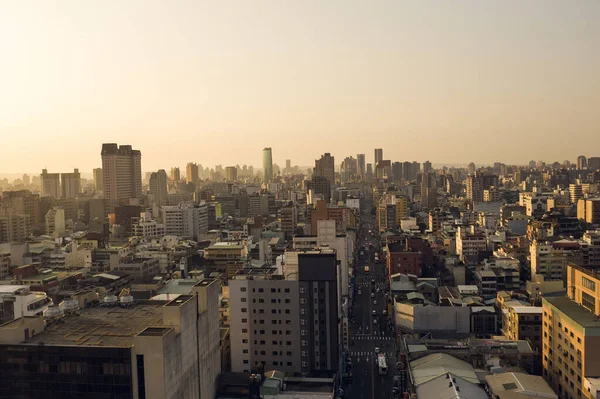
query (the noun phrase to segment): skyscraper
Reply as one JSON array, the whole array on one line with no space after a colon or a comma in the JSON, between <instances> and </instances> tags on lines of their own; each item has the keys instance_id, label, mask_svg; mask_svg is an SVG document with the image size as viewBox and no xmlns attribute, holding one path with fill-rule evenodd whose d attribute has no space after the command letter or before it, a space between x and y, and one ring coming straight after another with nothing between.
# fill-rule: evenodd
<instances>
[{"instance_id":1,"label":"skyscraper","mask_svg":"<svg viewBox=\"0 0 600 399\"><path fill-rule=\"evenodd\" d=\"M70 199L78 197L81 191L81 180L79 170L75 168L73 173L61 173L61 186L62 198L68 198Z\"/></svg>"},{"instance_id":2,"label":"skyscraper","mask_svg":"<svg viewBox=\"0 0 600 399\"><path fill-rule=\"evenodd\" d=\"M94 188L99 191L103 191L103 173L102 168L97 168L93 169L93 180Z\"/></svg>"},{"instance_id":3,"label":"skyscraper","mask_svg":"<svg viewBox=\"0 0 600 399\"><path fill-rule=\"evenodd\" d=\"M475 164L472 161L468 166L468 173L471 177L472 176L475 174L476 168Z\"/></svg>"},{"instance_id":4,"label":"skyscraper","mask_svg":"<svg viewBox=\"0 0 600 399\"><path fill-rule=\"evenodd\" d=\"M41 197L48 197L59 198L61 193L60 190L60 173L48 173L47 169L43 169L40 176L41 186Z\"/></svg>"},{"instance_id":5,"label":"skyscraper","mask_svg":"<svg viewBox=\"0 0 600 399\"><path fill-rule=\"evenodd\" d=\"M263 149L263 179L265 183L268 183L272 181L273 175L272 149L269 147Z\"/></svg>"},{"instance_id":6,"label":"skyscraper","mask_svg":"<svg viewBox=\"0 0 600 399\"><path fill-rule=\"evenodd\" d=\"M580 170L587 168L587 157L583 155L580 155L577 159L577 169Z\"/></svg>"},{"instance_id":7,"label":"skyscraper","mask_svg":"<svg viewBox=\"0 0 600 399\"><path fill-rule=\"evenodd\" d=\"M159 205L164 205L167 200L167 175L165 170L162 169L158 171L151 174L149 184L150 188L150 192L153 197L153 203Z\"/></svg>"},{"instance_id":8,"label":"skyscraper","mask_svg":"<svg viewBox=\"0 0 600 399\"><path fill-rule=\"evenodd\" d=\"M374 152L374 167L376 168L378 163L383 160L383 149L375 149Z\"/></svg>"},{"instance_id":9,"label":"skyscraper","mask_svg":"<svg viewBox=\"0 0 600 399\"><path fill-rule=\"evenodd\" d=\"M332 186L335 184L335 166L334 157L330 153L326 153L320 157L322 158L315 160L315 166L313 176L322 177L326 178Z\"/></svg>"},{"instance_id":10,"label":"skyscraper","mask_svg":"<svg viewBox=\"0 0 600 399\"><path fill-rule=\"evenodd\" d=\"M423 173L426 174L432 171L432 165L430 161L425 161L423 164Z\"/></svg>"},{"instance_id":11,"label":"skyscraper","mask_svg":"<svg viewBox=\"0 0 600 399\"><path fill-rule=\"evenodd\" d=\"M180 171L179 167L172 167L170 173L170 180L175 181L179 181L181 177L180 175Z\"/></svg>"},{"instance_id":12,"label":"skyscraper","mask_svg":"<svg viewBox=\"0 0 600 399\"><path fill-rule=\"evenodd\" d=\"M229 166L225 168L225 179L228 181L233 182L237 181L237 168L234 166Z\"/></svg>"},{"instance_id":13,"label":"skyscraper","mask_svg":"<svg viewBox=\"0 0 600 399\"><path fill-rule=\"evenodd\" d=\"M119 145L115 143L103 143L101 152L105 203L108 211L112 212L114 208L121 201L125 202L133 198L141 198L142 192L141 151L132 149L131 145Z\"/></svg>"},{"instance_id":14,"label":"skyscraper","mask_svg":"<svg viewBox=\"0 0 600 399\"><path fill-rule=\"evenodd\" d=\"M191 162L186 165L186 183L190 183L197 184L197 183L199 179L199 169L197 164L195 163L191 163Z\"/></svg>"},{"instance_id":15,"label":"skyscraper","mask_svg":"<svg viewBox=\"0 0 600 399\"><path fill-rule=\"evenodd\" d=\"M364 178L364 177L366 173L366 163L365 154L357 154L357 161L358 171L359 177Z\"/></svg>"}]
</instances>

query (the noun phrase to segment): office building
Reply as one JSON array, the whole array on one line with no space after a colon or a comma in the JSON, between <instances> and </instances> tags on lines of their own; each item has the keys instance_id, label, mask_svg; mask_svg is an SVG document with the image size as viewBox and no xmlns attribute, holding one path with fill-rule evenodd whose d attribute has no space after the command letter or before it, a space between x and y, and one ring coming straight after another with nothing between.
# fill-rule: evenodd
<instances>
[{"instance_id":1,"label":"office building","mask_svg":"<svg viewBox=\"0 0 600 399\"><path fill-rule=\"evenodd\" d=\"M47 169L43 169L40 176L41 188L41 197L47 197L60 198L61 193L60 186L60 173L48 173Z\"/></svg>"},{"instance_id":2,"label":"office building","mask_svg":"<svg viewBox=\"0 0 600 399\"><path fill-rule=\"evenodd\" d=\"M185 203L173 206L162 206L161 211L162 221L164 225L166 235L172 235L184 238L195 240L206 235L208 231L208 210L206 204L195 205Z\"/></svg>"},{"instance_id":3,"label":"office building","mask_svg":"<svg viewBox=\"0 0 600 399\"><path fill-rule=\"evenodd\" d=\"M191 162L186 165L186 183L190 183L197 184L199 180L199 168L197 164L195 163L191 163Z\"/></svg>"},{"instance_id":4,"label":"office building","mask_svg":"<svg viewBox=\"0 0 600 399\"><path fill-rule=\"evenodd\" d=\"M273 178L273 169L272 150L269 146L263 149L262 159L263 163L263 182L267 183L271 182Z\"/></svg>"},{"instance_id":5,"label":"office building","mask_svg":"<svg viewBox=\"0 0 600 399\"><path fill-rule=\"evenodd\" d=\"M180 181L181 178L180 171L179 167L172 167L170 171L170 180L173 181Z\"/></svg>"},{"instance_id":6,"label":"office building","mask_svg":"<svg viewBox=\"0 0 600 399\"><path fill-rule=\"evenodd\" d=\"M2 193L2 200L0 200L0 206L10 210L15 214L28 215L31 224L41 223L40 208L40 198L38 194L33 194L28 190L19 190L17 191L6 191Z\"/></svg>"},{"instance_id":7,"label":"office building","mask_svg":"<svg viewBox=\"0 0 600 399\"><path fill-rule=\"evenodd\" d=\"M281 207L279 211L281 224L281 228L285 234L286 239L290 239L295 233L296 228L298 221L298 212L297 208L293 203L289 203L288 205Z\"/></svg>"},{"instance_id":8,"label":"office building","mask_svg":"<svg viewBox=\"0 0 600 399\"><path fill-rule=\"evenodd\" d=\"M577 169L579 170L586 169L587 167L587 157L583 155L580 155L577 159Z\"/></svg>"},{"instance_id":9,"label":"office building","mask_svg":"<svg viewBox=\"0 0 600 399\"><path fill-rule=\"evenodd\" d=\"M399 181L403 178L403 174L402 163L400 162L393 162L392 165L392 177L393 181Z\"/></svg>"},{"instance_id":10,"label":"office building","mask_svg":"<svg viewBox=\"0 0 600 399\"><path fill-rule=\"evenodd\" d=\"M481 202L484 200L483 193L484 189L483 182L483 176L476 173L472 174L469 173L469 175L466 180L466 198L474 202Z\"/></svg>"},{"instance_id":11,"label":"office building","mask_svg":"<svg viewBox=\"0 0 600 399\"><path fill-rule=\"evenodd\" d=\"M358 164L356 159L352 157L346 157L342 163L340 170L342 182L350 182L358 178Z\"/></svg>"},{"instance_id":12,"label":"office building","mask_svg":"<svg viewBox=\"0 0 600 399\"><path fill-rule=\"evenodd\" d=\"M587 169L591 171L595 171L600 170L600 157L589 157L587 163Z\"/></svg>"},{"instance_id":13,"label":"office building","mask_svg":"<svg viewBox=\"0 0 600 399\"><path fill-rule=\"evenodd\" d=\"M152 197L151 203L159 206L164 205L167 201L168 196L167 185L167 175L165 170L162 169L158 171L151 174L149 183L150 193Z\"/></svg>"},{"instance_id":14,"label":"office building","mask_svg":"<svg viewBox=\"0 0 600 399\"><path fill-rule=\"evenodd\" d=\"M101 151L103 176L105 206L107 207L107 211L112 212L119 203L128 202L132 199L141 198L142 192L141 151L133 149L131 145L118 145L114 143L106 143L102 145L102 153Z\"/></svg>"},{"instance_id":15,"label":"office building","mask_svg":"<svg viewBox=\"0 0 600 399\"><path fill-rule=\"evenodd\" d=\"M321 177L326 178L331 187L335 184L335 164L334 157L330 153L326 153L320 157L322 158L315 160L315 166L313 174L313 181L315 177Z\"/></svg>"},{"instance_id":16,"label":"office building","mask_svg":"<svg viewBox=\"0 0 600 399\"><path fill-rule=\"evenodd\" d=\"M131 296L110 297L100 306L79 310L77 317L54 308L47 324L42 318L25 317L0 327L0 383L0 397L14 397L15 391L24 397L64 398L68 397L169 399L188 398L213 399L216 393L217 377L220 371L220 358L218 312L219 282L206 278L194 286L190 295L178 295L170 301L151 301L140 304L133 302ZM17 369L12 364L26 365ZM54 373L57 377L47 378Z\"/></svg>"},{"instance_id":17,"label":"office building","mask_svg":"<svg viewBox=\"0 0 600 399\"><path fill-rule=\"evenodd\" d=\"M328 204L331 200L331 184L329 180L325 177L321 176L314 176L311 180L306 182L307 195L309 192L312 198L316 193L322 196L323 200Z\"/></svg>"},{"instance_id":18,"label":"office building","mask_svg":"<svg viewBox=\"0 0 600 399\"><path fill-rule=\"evenodd\" d=\"M569 184L569 199L571 204L577 204L579 200L583 197L583 192L582 185L580 184Z\"/></svg>"},{"instance_id":19,"label":"office building","mask_svg":"<svg viewBox=\"0 0 600 399\"><path fill-rule=\"evenodd\" d=\"M61 198L66 199L73 199L78 197L81 191L81 178L78 169L74 169L74 173L61 173Z\"/></svg>"},{"instance_id":20,"label":"office building","mask_svg":"<svg viewBox=\"0 0 600 399\"><path fill-rule=\"evenodd\" d=\"M577 218L582 221L589 225L593 225L595 226L600 225L600 198L588 198L584 199L580 199L577 203Z\"/></svg>"},{"instance_id":21,"label":"office building","mask_svg":"<svg viewBox=\"0 0 600 399\"><path fill-rule=\"evenodd\" d=\"M600 364L597 360L600 356L600 307L598 303L600 296L600 277L595 271L578 266L574 264L569 264L566 271L567 279L567 286L566 295L562 293L548 294L542 297L543 322L542 327L542 358L543 376L561 398L596 398L600 394L597 379L600 374Z\"/></svg>"},{"instance_id":22,"label":"office building","mask_svg":"<svg viewBox=\"0 0 600 399\"><path fill-rule=\"evenodd\" d=\"M373 167L371 163L367 163L366 166L366 174L368 177L372 177L373 175Z\"/></svg>"},{"instance_id":23,"label":"office building","mask_svg":"<svg viewBox=\"0 0 600 399\"><path fill-rule=\"evenodd\" d=\"M225 168L225 179L230 182L234 182L237 181L238 178L237 169L235 166L229 166Z\"/></svg>"},{"instance_id":24,"label":"office building","mask_svg":"<svg viewBox=\"0 0 600 399\"><path fill-rule=\"evenodd\" d=\"M65 213L64 209L60 208L54 207L45 215L45 226L46 234L53 235L57 237L65 233L66 229L65 220Z\"/></svg>"},{"instance_id":25,"label":"office building","mask_svg":"<svg viewBox=\"0 0 600 399\"><path fill-rule=\"evenodd\" d=\"M476 168L475 164L472 162L470 162L467 169L468 173L469 176L473 176L475 174Z\"/></svg>"},{"instance_id":26,"label":"office building","mask_svg":"<svg viewBox=\"0 0 600 399\"><path fill-rule=\"evenodd\" d=\"M374 152L374 164L376 168L378 164L378 163L382 161L383 159L383 149L375 149Z\"/></svg>"},{"instance_id":27,"label":"office building","mask_svg":"<svg viewBox=\"0 0 600 399\"><path fill-rule=\"evenodd\" d=\"M103 180L103 173L102 168L97 168L93 169L93 183L95 190L100 191L102 191L104 187Z\"/></svg>"},{"instance_id":28,"label":"office building","mask_svg":"<svg viewBox=\"0 0 600 399\"><path fill-rule=\"evenodd\" d=\"M431 162L429 161L425 161L423 164L423 174L427 174L433 171Z\"/></svg>"},{"instance_id":29,"label":"office building","mask_svg":"<svg viewBox=\"0 0 600 399\"><path fill-rule=\"evenodd\" d=\"M364 178L366 174L366 161L365 154L357 154L357 161L358 173L360 177L360 178Z\"/></svg>"},{"instance_id":30,"label":"office building","mask_svg":"<svg viewBox=\"0 0 600 399\"><path fill-rule=\"evenodd\" d=\"M248 372L254 367L261 365L267 370L276 369L290 373L309 373L338 370L341 340L339 316L341 312L339 273L335 251L322 249L318 250L286 252L286 258L295 258L286 263L283 276L275 273L277 269L240 269L229 281L231 324L231 342L232 372Z\"/></svg>"},{"instance_id":31,"label":"office building","mask_svg":"<svg viewBox=\"0 0 600 399\"><path fill-rule=\"evenodd\" d=\"M25 285L0 285L0 324L6 323L24 316L29 317L41 316L52 302L45 292L31 291L29 286ZM0 253L0 262L2 262L2 253ZM10 254L8 254L10 259Z\"/></svg>"}]
</instances>

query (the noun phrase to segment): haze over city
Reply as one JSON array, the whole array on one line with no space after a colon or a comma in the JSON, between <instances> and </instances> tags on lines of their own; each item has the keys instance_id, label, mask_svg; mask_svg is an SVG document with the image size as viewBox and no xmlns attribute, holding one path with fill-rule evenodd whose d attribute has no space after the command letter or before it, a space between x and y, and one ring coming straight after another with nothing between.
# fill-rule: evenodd
<instances>
[{"instance_id":1,"label":"haze over city","mask_svg":"<svg viewBox=\"0 0 600 399\"><path fill-rule=\"evenodd\" d=\"M392 159L430 159L434 162L487 164L497 161L523 165L530 159L573 159L591 146L599 146L600 62L600 2L530 1L382 1L376 3L361 1L294 2L262 1L205 2L120 1L3 2L0 18L0 87L0 135L3 147L12 149L2 158L0 173L34 172L46 167L64 170L76 166L86 172L98 166L98 149L103 142L127 142L144 152L143 169L153 170L193 160L203 164L260 164L261 147L272 146L277 164L289 158L297 165L310 165L319 154L315 146L339 156L379 143Z\"/></svg>"}]
</instances>

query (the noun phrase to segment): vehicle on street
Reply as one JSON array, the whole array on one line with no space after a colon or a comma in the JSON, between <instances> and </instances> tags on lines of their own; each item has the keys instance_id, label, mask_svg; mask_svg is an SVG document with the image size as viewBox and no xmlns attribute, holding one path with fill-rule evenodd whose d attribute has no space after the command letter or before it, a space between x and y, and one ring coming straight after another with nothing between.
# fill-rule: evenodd
<instances>
[{"instance_id":1,"label":"vehicle on street","mask_svg":"<svg viewBox=\"0 0 600 399\"><path fill-rule=\"evenodd\" d=\"M384 354L378 354L378 365L379 375L387 375L387 362Z\"/></svg>"},{"instance_id":2,"label":"vehicle on street","mask_svg":"<svg viewBox=\"0 0 600 399\"><path fill-rule=\"evenodd\" d=\"M377 324L378 323L377 319L374 319L373 322L373 324Z\"/></svg>"},{"instance_id":3,"label":"vehicle on street","mask_svg":"<svg viewBox=\"0 0 600 399\"><path fill-rule=\"evenodd\" d=\"M363 292L361 290L358 290L358 295L359 295Z\"/></svg>"},{"instance_id":4,"label":"vehicle on street","mask_svg":"<svg viewBox=\"0 0 600 399\"><path fill-rule=\"evenodd\" d=\"M370 269L369 266L364 266L364 271L365 273L369 273Z\"/></svg>"},{"instance_id":5,"label":"vehicle on street","mask_svg":"<svg viewBox=\"0 0 600 399\"><path fill-rule=\"evenodd\" d=\"M387 311L385 310L383 310L382 314L385 315L387 315Z\"/></svg>"},{"instance_id":6,"label":"vehicle on street","mask_svg":"<svg viewBox=\"0 0 600 399\"><path fill-rule=\"evenodd\" d=\"M378 294L380 292L380 288L377 288L376 291Z\"/></svg>"},{"instance_id":7,"label":"vehicle on street","mask_svg":"<svg viewBox=\"0 0 600 399\"><path fill-rule=\"evenodd\" d=\"M373 317L374 316L377 314L376 310L373 310L372 313Z\"/></svg>"},{"instance_id":8,"label":"vehicle on street","mask_svg":"<svg viewBox=\"0 0 600 399\"><path fill-rule=\"evenodd\" d=\"M375 347L375 354L379 354L379 350L380 352L379 348L380 347Z\"/></svg>"},{"instance_id":9,"label":"vehicle on street","mask_svg":"<svg viewBox=\"0 0 600 399\"><path fill-rule=\"evenodd\" d=\"M372 292L371 294L371 298L374 298L375 297L375 293Z\"/></svg>"},{"instance_id":10,"label":"vehicle on street","mask_svg":"<svg viewBox=\"0 0 600 399\"><path fill-rule=\"evenodd\" d=\"M373 305L377 305L377 301L375 299L373 302Z\"/></svg>"}]
</instances>

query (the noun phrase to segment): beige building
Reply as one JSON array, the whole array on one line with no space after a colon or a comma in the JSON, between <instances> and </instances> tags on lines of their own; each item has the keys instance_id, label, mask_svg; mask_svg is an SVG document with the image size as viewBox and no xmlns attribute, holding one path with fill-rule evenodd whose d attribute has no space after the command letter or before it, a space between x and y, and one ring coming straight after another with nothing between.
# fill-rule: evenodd
<instances>
[{"instance_id":1,"label":"beige building","mask_svg":"<svg viewBox=\"0 0 600 399\"><path fill-rule=\"evenodd\" d=\"M600 376L600 276L591 270L582 268L570 263L567 268L567 294L550 294L542 297L543 322L543 356L542 361L544 377L561 398L597 398L598 392L598 376Z\"/></svg>"},{"instance_id":2,"label":"beige building","mask_svg":"<svg viewBox=\"0 0 600 399\"><path fill-rule=\"evenodd\" d=\"M541 348L542 324L542 308L531 306L515 306L509 305L502 311L507 313L503 320L503 325L502 330L504 335L511 340L527 340L534 351L539 351Z\"/></svg>"},{"instance_id":3,"label":"beige building","mask_svg":"<svg viewBox=\"0 0 600 399\"><path fill-rule=\"evenodd\" d=\"M132 199L142 198L141 151L135 150L129 145L123 145L119 146L114 143L106 143L102 145L102 165L105 203L108 212L112 212L117 205L124 202L128 202Z\"/></svg>"},{"instance_id":4,"label":"beige building","mask_svg":"<svg viewBox=\"0 0 600 399\"><path fill-rule=\"evenodd\" d=\"M46 169L43 169L40 176L41 188L41 197L47 197L60 198L61 193L60 186L60 173L48 173Z\"/></svg>"},{"instance_id":5,"label":"beige building","mask_svg":"<svg viewBox=\"0 0 600 399\"><path fill-rule=\"evenodd\" d=\"M73 199L78 197L81 191L81 177L78 169L74 169L74 173L61 173L61 192L62 198L66 198Z\"/></svg>"},{"instance_id":6,"label":"beige building","mask_svg":"<svg viewBox=\"0 0 600 399\"><path fill-rule=\"evenodd\" d=\"M577 217L584 222L589 224L596 225L600 225L600 198L589 198L587 199L580 199L577 203Z\"/></svg>"},{"instance_id":7,"label":"beige building","mask_svg":"<svg viewBox=\"0 0 600 399\"><path fill-rule=\"evenodd\" d=\"M221 358L219 343L218 306L219 282L205 278L194 286L191 295L180 295L170 301L150 301L143 304L134 303L126 306L93 307L78 311L78 316L66 316L55 308L54 317L47 313L48 324L41 318L24 317L0 326L0 342L8 344L0 355L2 364L23 364L33 361L35 372L29 368L3 372L1 376L0 397L14 397L14 384L18 384L20 394L27 397L89 397L102 393L112 397L118 392L122 396L137 399L169 399L190 398L211 399L215 397ZM62 378L46 379L43 383L37 376L38 370L61 373ZM70 382L66 385L63 378Z\"/></svg>"},{"instance_id":8,"label":"beige building","mask_svg":"<svg viewBox=\"0 0 600 399\"><path fill-rule=\"evenodd\" d=\"M31 220L29 215L19 214L14 213L10 210L4 212L0 209L0 243L18 242L22 242L31 236Z\"/></svg>"}]
</instances>

